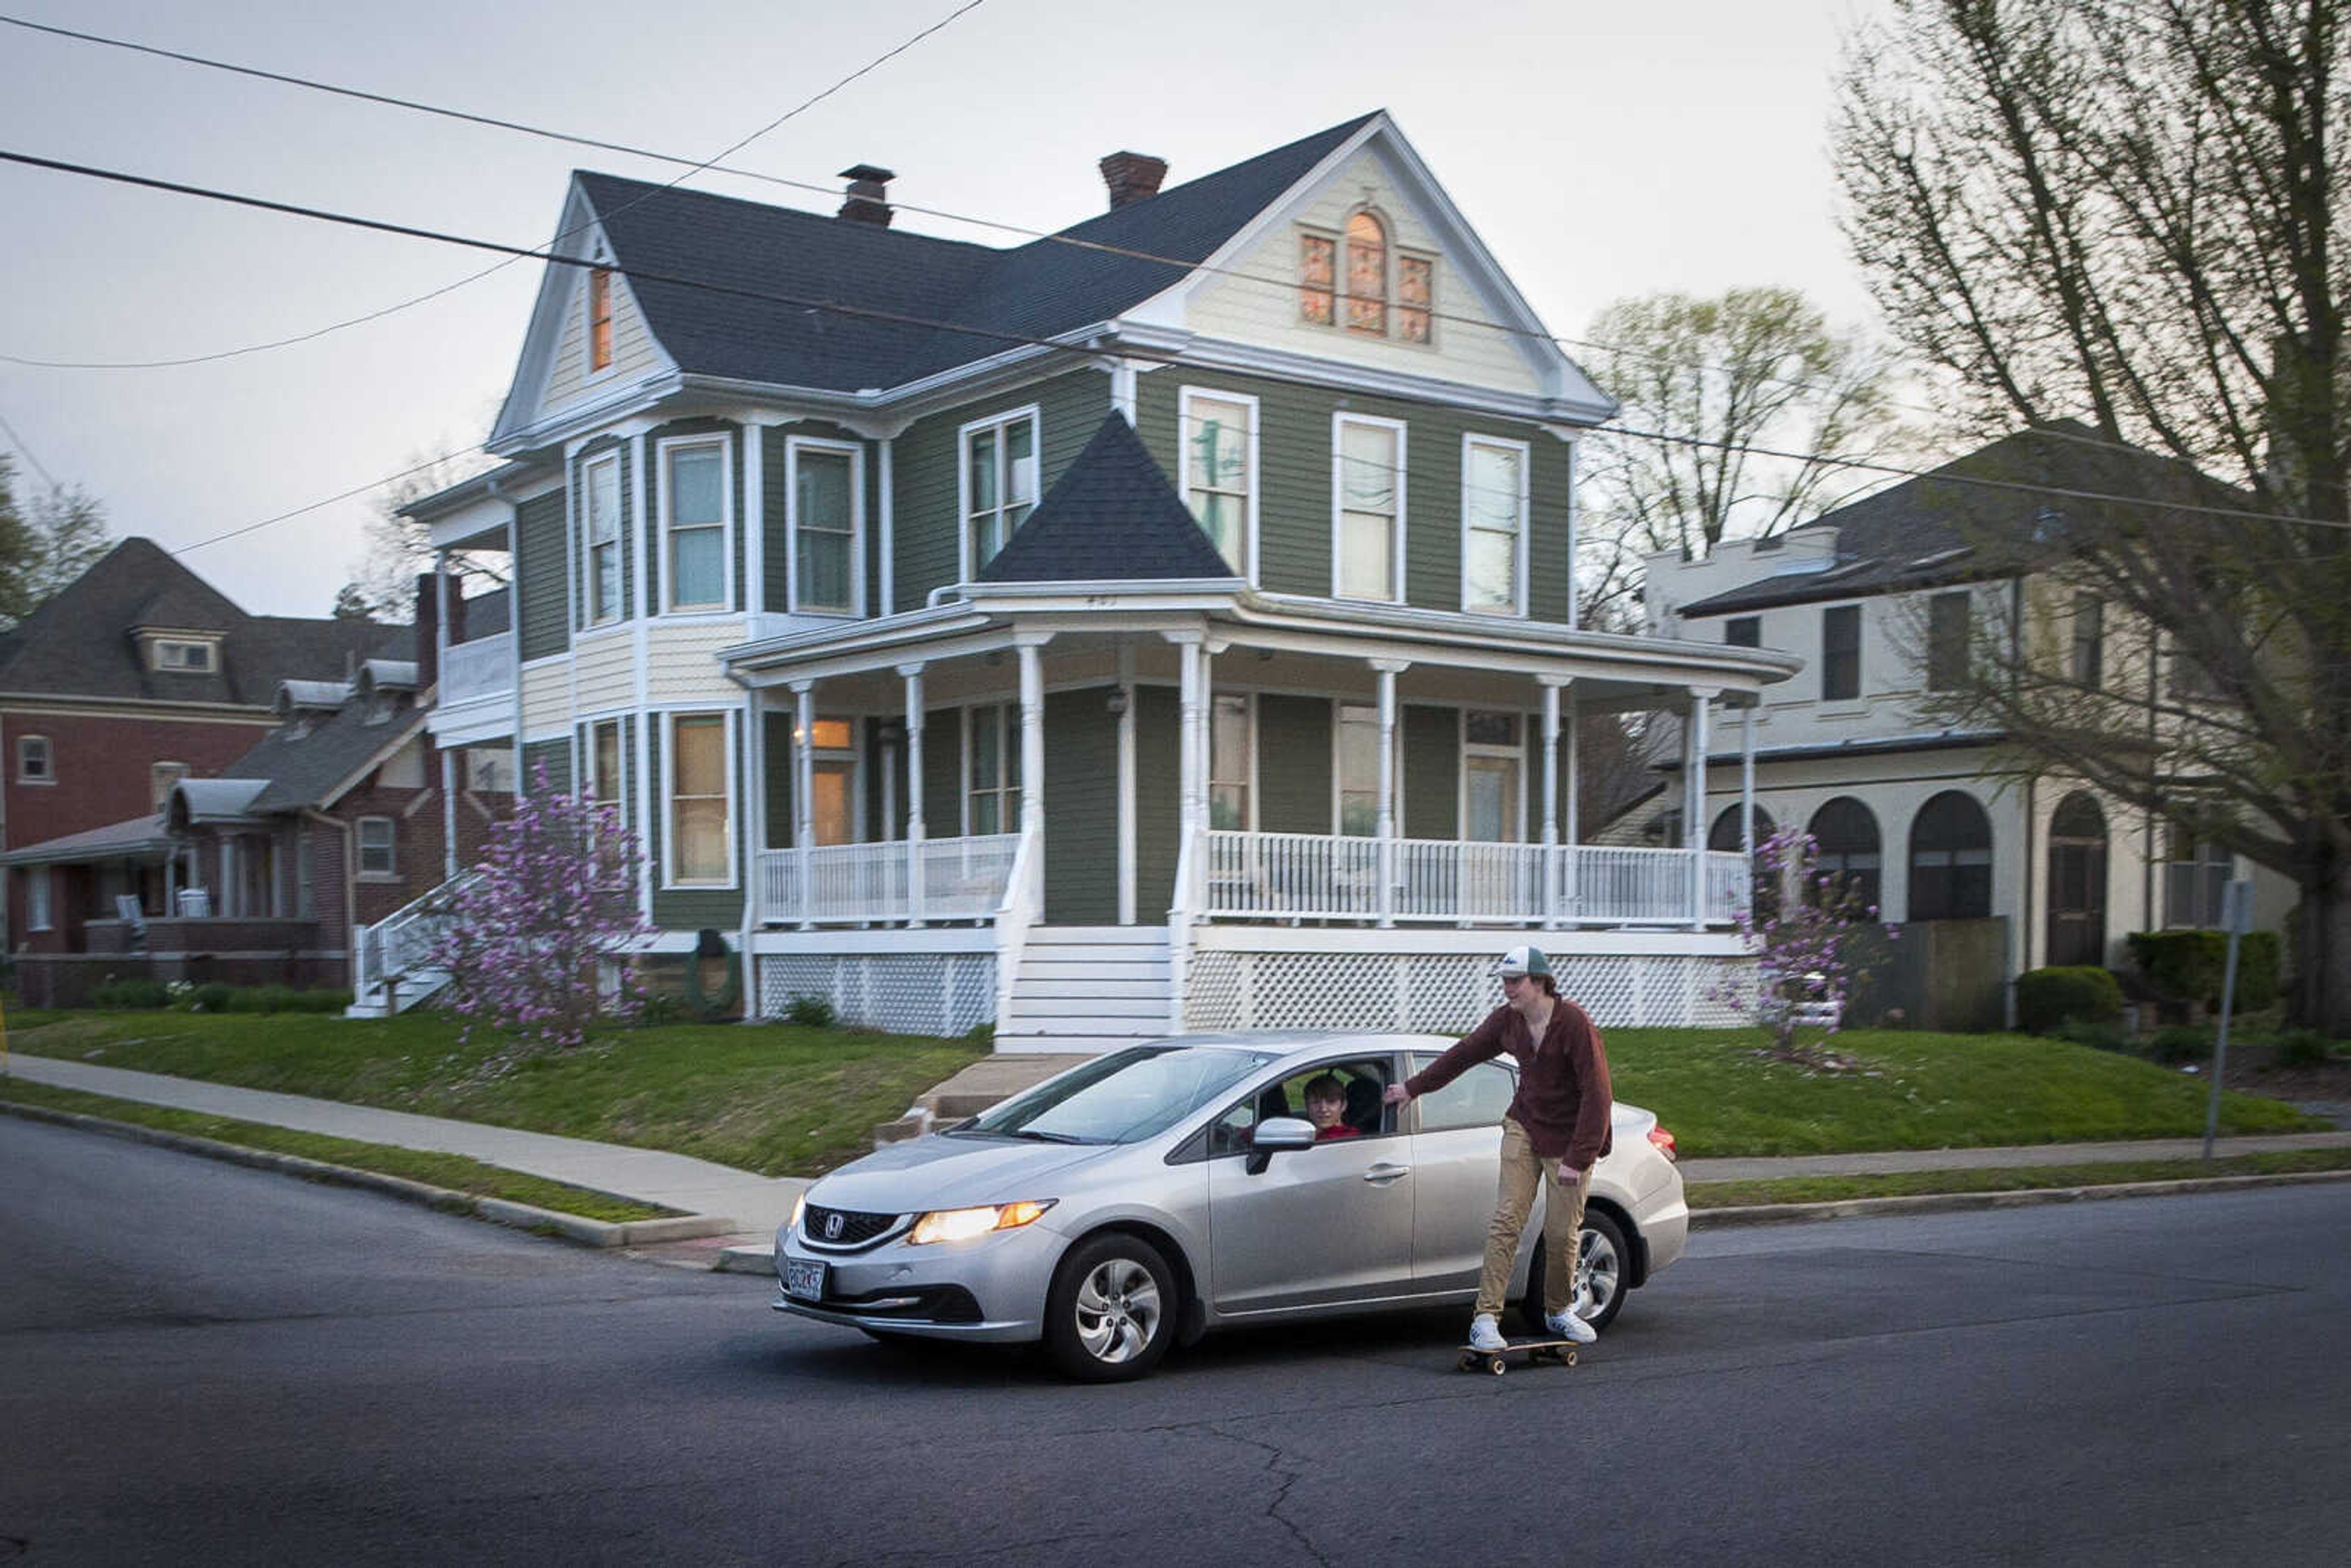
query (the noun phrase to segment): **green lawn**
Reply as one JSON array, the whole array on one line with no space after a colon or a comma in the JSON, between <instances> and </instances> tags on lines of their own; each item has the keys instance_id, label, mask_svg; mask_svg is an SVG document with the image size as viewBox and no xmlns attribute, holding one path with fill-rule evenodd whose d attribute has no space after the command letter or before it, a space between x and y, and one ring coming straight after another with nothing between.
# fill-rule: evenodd
<instances>
[{"instance_id":1,"label":"green lawn","mask_svg":"<svg viewBox=\"0 0 2351 1568\"><path fill-rule=\"evenodd\" d=\"M2120 1054L2050 1040L2014 1035L1957 1035L1896 1030L1856 1030L1835 1035L1831 1047L1861 1064L1854 1073L1817 1073L1759 1055L1766 1038L1761 1030L1626 1028L1604 1031L1616 1095L1656 1112L1685 1157L1750 1156L2198 1135L2204 1130L2209 1080ZM2223 1096L2220 1123L2224 1134L2317 1130L2327 1124L2273 1101L2231 1092Z\"/></svg>"},{"instance_id":2,"label":"green lawn","mask_svg":"<svg viewBox=\"0 0 2351 1568\"><path fill-rule=\"evenodd\" d=\"M377 1021L302 1016L162 1012L63 1014L10 1030L13 1048L31 1053L683 1153L767 1175L815 1175L872 1148L872 1129L982 1053L970 1043L789 1026L674 1025L621 1032L571 1052L536 1056L500 1070L496 1043L479 1031L469 1046L454 1022L425 1013Z\"/></svg>"},{"instance_id":3,"label":"green lawn","mask_svg":"<svg viewBox=\"0 0 2351 1568\"><path fill-rule=\"evenodd\" d=\"M2296 1175L2351 1169L2351 1148L2273 1152L2201 1159L2139 1160L2067 1165L1691 1183L1686 1192L1692 1209L1723 1209L1772 1204L1808 1203L1939 1194L1999 1192L2263 1175Z\"/></svg>"}]
</instances>

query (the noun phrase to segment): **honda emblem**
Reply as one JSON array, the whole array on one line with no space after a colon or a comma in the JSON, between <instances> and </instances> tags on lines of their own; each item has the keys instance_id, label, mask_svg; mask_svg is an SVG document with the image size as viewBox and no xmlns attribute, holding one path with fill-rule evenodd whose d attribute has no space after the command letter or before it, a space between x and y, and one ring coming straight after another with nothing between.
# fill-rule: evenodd
<instances>
[{"instance_id":1,"label":"honda emblem","mask_svg":"<svg viewBox=\"0 0 2351 1568\"><path fill-rule=\"evenodd\" d=\"M842 1233L844 1222L841 1213L834 1212L827 1216L824 1224L825 1236L828 1239L838 1240Z\"/></svg>"}]
</instances>

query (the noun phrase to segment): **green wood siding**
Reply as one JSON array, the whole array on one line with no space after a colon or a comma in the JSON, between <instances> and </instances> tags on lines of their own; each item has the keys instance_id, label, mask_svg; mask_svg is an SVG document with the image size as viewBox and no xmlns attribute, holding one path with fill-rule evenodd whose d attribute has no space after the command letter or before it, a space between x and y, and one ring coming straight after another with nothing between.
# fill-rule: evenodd
<instances>
[{"instance_id":1,"label":"green wood siding","mask_svg":"<svg viewBox=\"0 0 2351 1568\"><path fill-rule=\"evenodd\" d=\"M1452 841L1458 835L1459 723L1456 708L1408 706L1402 708L1404 821L1400 837Z\"/></svg>"},{"instance_id":2,"label":"green wood siding","mask_svg":"<svg viewBox=\"0 0 2351 1568\"><path fill-rule=\"evenodd\" d=\"M1061 477L1110 411L1108 374L1082 369L917 420L895 441L893 475L896 603L903 608L919 608L932 591L956 580L961 509L958 485L957 432L963 424L1035 403L1039 407L1040 497Z\"/></svg>"},{"instance_id":3,"label":"green wood siding","mask_svg":"<svg viewBox=\"0 0 2351 1568\"><path fill-rule=\"evenodd\" d=\"M1259 826L1263 831L1326 834L1332 832L1332 704L1326 698L1266 693L1259 697Z\"/></svg>"},{"instance_id":4,"label":"green wood siding","mask_svg":"<svg viewBox=\"0 0 2351 1568\"><path fill-rule=\"evenodd\" d=\"M538 769L544 764L549 788L557 793L569 792L572 788L571 749L569 743L561 739L526 742L523 750L523 782L526 793L533 790Z\"/></svg>"},{"instance_id":5,"label":"green wood siding","mask_svg":"<svg viewBox=\"0 0 2351 1568\"><path fill-rule=\"evenodd\" d=\"M1118 720L1106 707L1112 685L1047 694L1045 707L1045 915L1052 924L1113 925L1118 917Z\"/></svg>"},{"instance_id":6,"label":"green wood siding","mask_svg":"<svg viewBox=\"0 0 2351 1568\"><path fill-rule=\"evenodd\" d=\"M1138 376L1137 432L1172 484L1182 486L1180 411L1183 388L1246 393L1259 399L1259 583L1269 590L1325 598L1332 592L1332 471L1333 415L1344 412L1405 423L1405 597L1411 605L1450 611L1460 609L1462 438L1468 433L1528 442L1531 455L1529 541L1530 612L1532 619L1563 622L1566 614L1569 462L1566 445L1531 423L1360 393L1169 366Z\"/></svg>"},{"instance_id":7,"label":"green wood siding","mask_svg":"<svg viewBox=\"0 0 2351 1568\"><path fill-rule=\"evenodd\" d=\"M1135 754L1137 921L1145 924L1163 923L1173 900L1174 880L1179 851L1180 774L1180 701L1177 688L1144 685L1135 688Z\"/></svg>"},{"instance_id":8,"label":"green wood siding","mask_svg":"<svg viewBox=\"0 0 2351 1568\"><path fill-rule=\"evenodd\" d=\"M636 580L636 489L630 444L618 437L603 437L590 443L575 454L569 465L569 486L576 499L573 520L580 536L566 540L570 558L584 561L584 531L587 526L584 474L587 464L610 453L618 453L619 529L622 622L633 617L638 612ZM584 627L589 623L590 586L583 572L578 573L572 606L572 624Z\"/></svg>"},{"instance_id":9,"label":"green wood siding","mask_svg":"<svg viewBox=\"0 0 2351 1568\"><path fill-rule=\"evenodd\" d=\"M670 437L711 434L730 434L728 470L732 513L735 522L728 570L730 590L737 609L747 609L746 570L747 528L745 506L746 440L743 428L730 422L705 417L671 422L656 428L646 436L644 449L648 465L658 465L658 442ZM662 610L665 565L660 528L659 468L653 468L648 493L651 512L647 558L655 613Z\"/></svg>"},{"instance_id":10,"label":"green wood siding","mask_svg":"<svg viewBox=\"0 0 2351 1568\"><path fill-rule=\"evenodd\" d=\"M568 650L570 626L565 493L560 488L518 504L516 514L517 625L518 629L518 657L526 661L558 654Z\"/></svg>"}]
</instances>

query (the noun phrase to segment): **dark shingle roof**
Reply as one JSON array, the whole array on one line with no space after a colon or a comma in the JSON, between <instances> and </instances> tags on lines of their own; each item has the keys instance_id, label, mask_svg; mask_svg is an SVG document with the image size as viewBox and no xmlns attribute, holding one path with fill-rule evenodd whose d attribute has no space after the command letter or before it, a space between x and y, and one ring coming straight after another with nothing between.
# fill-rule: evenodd
<instances>
[{"instance_id":1,"label":"dark shingle roof","mask_svg":"<svg viewBox=\"0 0 2351 1568\"><path fill-rule=\"evenodd\" d=\"M147 538L127 538L0 640L0 690L48 696L85 696L266 706L279 681L289 678L340 680L354 658L365 656L397 630L366 622L250 616ZM216 668L207 673L149 669L133 631L141 626L219 633L223 641Z\"/></svg>"},{"instance_id":2,"label":"dark shingle roof","mask_svg":"<svg viewBox=\"0 0 2351 1568\"><path fill-rule=\"evenodd\" d=\"M588 172L577 175L654 335L686 373L846 391L893 386L1015 347L998 333L1045 337L1113 316L1174 285L1374 117L1366 115L1063 230L1061 235L1004 250ZM876 320L644 277L649 270L731 288L837 303L981 331ZM1072 239L1176 259L1176 265L1067 244Z\"/></svg>"},{"instance_id":3,"label":"dark shingle roof","mask_svg":"<svg viewBox=\"0 0 2351 1568\"><path fill-rule=\"evenodd\" d=\"M1235 576L1131 427L1115 412L1105 418L1087 445L1006 545L977 576L986 582L1121 580L1135 581L1229 578Z\"/></svg>"},{"instance_id":4,"label":"dark shingle roof","mask_svg":"<svg viewBox=\"0 0 2351 1568\"><path fill-rule=\"evenodd\" d=\"M423 724L424 710L412 706L393 705L383 721L369 723L367 703L353 699L313 726L282 725L222 771L220 779L269 780L246 809L257 812L320 808L331 803L329 796L382 748L418 731Z\"/></svg>"},{"instance_id":5,"label":"dark shingle roof","mask_svg":"<svg viewBox=\"0 0 2351 1568\"><path fill-rule=\"evenodd\" d=\"M2028 486L2225 506L2246 505L2246 497L2171 458L2137 449L2119 449L2077 421L2059 421L2000 439L1946 465L1823 515L1791 533L1835 528L1835 558L1822 570L1795 570L1766 577L1680 608L1682 616L1724 614L1782 605L1862 597L2003 576L2063 554L2066 510L2104 505L2010 487Z\"/></svg>"}]
</instances>

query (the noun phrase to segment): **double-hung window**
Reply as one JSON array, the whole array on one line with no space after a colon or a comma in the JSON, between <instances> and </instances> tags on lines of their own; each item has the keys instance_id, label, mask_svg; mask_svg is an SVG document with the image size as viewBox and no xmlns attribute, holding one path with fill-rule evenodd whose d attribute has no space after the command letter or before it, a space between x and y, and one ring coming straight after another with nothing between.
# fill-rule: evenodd
<instances>
[{"instance_id":1,"label":"double-hung window","mask_svg":"<svg viewBox=\"0 0 2351 1568\"><path fill-rule=\"evenodd\" d=\"M1337 757L1337 831L1341 835L1369 837L1377 831L1380 778L1380 710L1374 706L1343 704L1339 706L1336 737Z\"/></svg>"},{"instance_id":2,"label":"double-hung window","mask_svg":"<svg viewBox=\"0 0 2351 1568\"><path fill-rule=\"evenodd\" d=\"M1017 831L1020 811L1021 742L1019 707L1006 703L967 709L967 789L966 801L967 832L976 837Z\"/></svg>"},{"instance_id":3,"label":"double-hung window","mask_svg":"<svg viewBox=\"0 0 2351 1568\"><path fill-rule=\"evenodd\" d=\"M724 611L731 601L728 563L732 517L728 442L722 437L671 439L658 444L666 600L668 609L680 612Z\"/></svg>"},{"instance_id":4,"label":"double-hung window","mask_svg":"<svg viewBox=\"0 0 2351 1568\"><path fill-rule=\"evenodd\" d=\"M862 601L862 456L860 448L841 443L794 438L788 441L793 550L792 608L795 612L853 614Z\"/></svg>"},{"instance_id":5,"label":"double-hung window","mask_svg":"<svg viewBox=\"0 0 2351 1568\"><path fill-rule=\"evenodd\" d=\"M27 923L31 930L40 931L51 929L53 925L51 893L51 870L46 866L35 866L26 869Z\"/></svg>"},{"instance_id":6,"label":"double-hung window","mask_svg":"<svg viewBox=\"0 0 2351 1568\"><path fill-rule=\"evenodd\" d=\"M1251 703L1247 693L1215 693L1212 701L1208 794L1209 825L1212 829L1246 831L1253 828L1250 799L1253 765Z\"/></svg>"},{"instance_id":7,"label":"double-hung window","mask_svg":"<svg viewBox=\"0 0 2351 1568\"><path fill-rule=\"evenodd\" d=\"M2100 688L2103 678L2103 600L2096 594L2079 591L2074 595L2072 607L2070 676L2074 683L2092 691Z\"/></svg>"},{"instance_id":8,"label":"double-hung window","mask_svg":"<svg viewBox=\"0 0 2351 1568\"><path fill-rule=\"evenodd\" d=\"M1928 601L1926 686L1929 692L1956 690L1967 682L1970 668L1970 595L1965 590L1934 594Z\"/></svg>"},{"instance_id":9,"label":"double-hung window","mask_svg":"<svg viewBox=\"0 0 2351 1568\"><path fill-rule=\"evenodd\" d=\"M964 578L973 578L1000 551L1036 505L1039 492L1038 416L1034 408L961 427L961 476Z\"/></svg>"},{"instance_id":10,"label":"double-hung window","mask_svg":"<svg viewBox=\"0 0 2351 1568\"><path fill-rule=\"evenodd\" d=\"M18 782L31 784L51 784L56 782L50 738L40 735L26 735L18 737L16 745L16 778Z\"/></svg>"},{"instance_id":11,"label":"double-hung window","mask_svg":"<svg viewBox=\"0 0 2351 1568\"><path fill-rule=\"evenodd\" d=\"M623 801L625 794L622 726L619 719L609 719L597 722L591 728L589 792L599 803L618 805Z\"/></svg>"},{"instance_id":12,"label":"double-hung window","mask_svg":"<svg viewBox=\"0 0 2351 1568\"><path fill-rule=\"evenodd\" d=\"M610 369L613 361L613 319L611 268L600 266L591 268L589 275L586 303L589 372L594 374Z\"/></svg>"},{"instance_id":13,"label":"double-hung window","mask_svg":"<svg viewBox=\"0 0 2351 1568\"><path fill-rule=\"evenodd\" d=\"M1343 598L1394 601L1402 598L1405 428L1400 422L1343 414L1334 418L1333 461L1334 552L1334 593Z\"/></svg>"},{"instance_id":14,"label":"double-hung window","mask_svg":"<svg viewBox=\"0 0 2351 1568\"><path fill-rule=\"evenodd\" d=\"M581 526L584 543L585 620L591 626L622 619L625 612L622 548L622 493L619 454L607 453L587 461L581 467Z\"/></svg>"},{"instance_id":15,"label":"double-hung window","mask_svg":"<svg viewBox=\"0 0 2351 1568\"><path fill-rule=\"evenodd\" d=\"M1463 611L1511 616L1525 614L1524 571L1529 507L1529 450L1525 443L1467 434L1463 444Z\"/></svg>"},{"instance_id":16,"label":"double-hung window","mask_svg":"<svg viewBox=\"0 0 2351 1568\"><path fill-rule=\"evenodd\" d=\"M1822 699L1831 701L1855 700L1860 694L1860 606L1852 605L1829 608L1823 612L1823 629Z\"/></svg>"},{"instance_id":17,"label":"double-hung window","mask_svg":"<svg viewBox=\"0 0 2351 1568\"><path fill-rule=\"evenodd\" d=\"M724 713L673 715L670 720L669 884L674 886L726 885L732 883L727 720Z\"/></svg>"},{"instance_id":18,"label":"double-hung window","mask_svg":"<svg viewBox=\"0 0 2351 1568\"><path fill-rule=\"evenodd\" d=\"M1254 398L1185 389L1180 400L1186 500L1206 534L1236 575L1249 576L1254 528L1258 404Z\"/></svg>"},{"instance_id":19,"label":"double-hung window","mask_svg":"<svg viewBox=\"0 0 2351 1568\"><path fill-rule=\"evenodd\" d=\"M358 844L359 875L365 879L392 879L397 875L396 849L396 824L394 819L385 816L369 816L358 819L356 829Z\"/></svg>"}]
</instances>

